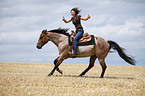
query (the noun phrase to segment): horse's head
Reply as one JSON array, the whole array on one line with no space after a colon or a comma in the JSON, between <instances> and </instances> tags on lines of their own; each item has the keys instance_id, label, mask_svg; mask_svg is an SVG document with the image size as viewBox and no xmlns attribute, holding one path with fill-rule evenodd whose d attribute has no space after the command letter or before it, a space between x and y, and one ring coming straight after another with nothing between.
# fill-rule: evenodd
<instances>
[{"instance_id":1,"label":"horse's head","mask_svg":"<svg viewBox=\"0 0 145 96\"><path fill-rule=\"evenodd\" d=\"M50 39L47 35L47 30L43 30L40 36L36 47L39 49L41 49Z\"/></svg>"}]
</instances>

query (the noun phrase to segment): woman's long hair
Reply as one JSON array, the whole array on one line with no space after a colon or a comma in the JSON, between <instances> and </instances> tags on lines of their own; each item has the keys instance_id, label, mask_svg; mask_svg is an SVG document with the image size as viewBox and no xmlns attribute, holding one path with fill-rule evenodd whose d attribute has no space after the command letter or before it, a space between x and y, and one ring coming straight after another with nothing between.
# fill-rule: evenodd
<instances>
[{"instance_id":1,"label":"woman's long hair","mask_svg":"<svg viewBox=\"0 0 145 96\"><path fill-rule=\"evenodd\" d=\"M71 9L71 11L75 11L75 13L76 15L80 13L81 10L77 7L73 7L75 8Z\"/></svg>"}]
</instances>

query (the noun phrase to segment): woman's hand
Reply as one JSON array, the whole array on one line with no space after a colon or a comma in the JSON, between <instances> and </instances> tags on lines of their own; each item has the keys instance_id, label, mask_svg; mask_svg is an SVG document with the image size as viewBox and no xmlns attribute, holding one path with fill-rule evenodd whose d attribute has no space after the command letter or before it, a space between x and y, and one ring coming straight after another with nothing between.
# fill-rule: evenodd
<instances>
[{"instance_id":1,"label":"woman's hand","mask_svg":"<svg viewBox=\"0 0 145 96\"><path fill-rule=\"evenodd\" d=\"M89 13L87 18L90 19L90 16Z\"/></svg>"},{"instance_id":2,"label":"woman's hand","mask_svg":"<svg viewBox=\"0 0 145 96\"><path fill-rule=\"evenodd\" d=\"M62 21L66 21L64 17L64 15Z\"/></svg>"}]
</instances>

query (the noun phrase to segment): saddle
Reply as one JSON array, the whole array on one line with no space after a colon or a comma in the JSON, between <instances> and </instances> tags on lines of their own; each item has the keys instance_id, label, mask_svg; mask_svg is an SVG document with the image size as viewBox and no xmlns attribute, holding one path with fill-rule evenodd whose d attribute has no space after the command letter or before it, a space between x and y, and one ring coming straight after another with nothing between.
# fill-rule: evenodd
<instances>
[{"instance_id":1,"label":"saddle","mask_svg":"<svg viewBox=\"0 0 145 96\"><path fill-rule=\"evenodd\" d=\"M94 45L95 43L94 35L90 35L87 33L85 33L83 37L78 41L78 46L85 46L90 45ZM74 31L72 31L72 33L69 38L69 45L72 46L73 44L73 40L75 36L76 35Z\"/></svg>"}]
</instances>

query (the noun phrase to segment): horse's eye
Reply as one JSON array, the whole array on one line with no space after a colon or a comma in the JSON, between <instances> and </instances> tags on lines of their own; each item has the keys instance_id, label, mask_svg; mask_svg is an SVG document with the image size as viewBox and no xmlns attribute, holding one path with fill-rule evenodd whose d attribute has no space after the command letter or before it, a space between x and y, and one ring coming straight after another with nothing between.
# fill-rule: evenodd
<instances>
[{"instance_id":1,"label":"horse's eye","mask_svg":"<svg viewBox=\"0 0 145 96\"><path fill-rule=\"evenodd\" d=\"M43 35L42 37L39 38L42 39L43 39Z\"/></svg>"}]
</instances>

